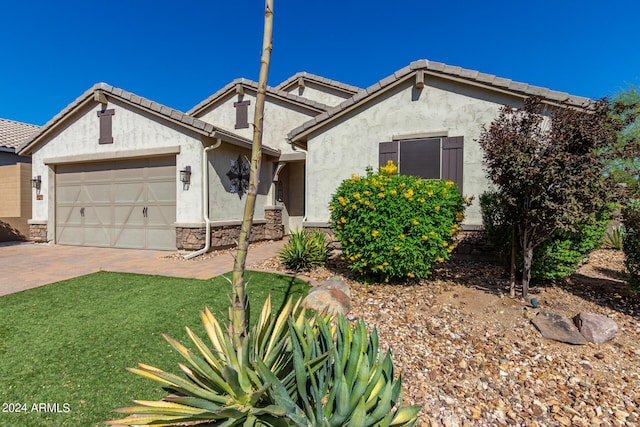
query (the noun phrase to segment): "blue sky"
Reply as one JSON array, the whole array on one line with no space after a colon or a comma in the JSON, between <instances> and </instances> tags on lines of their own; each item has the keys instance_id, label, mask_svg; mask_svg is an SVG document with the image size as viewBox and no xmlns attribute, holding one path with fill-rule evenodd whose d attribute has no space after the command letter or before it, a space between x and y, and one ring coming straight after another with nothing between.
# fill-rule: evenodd
<instances>
[{"instance_id":1,"label":"blue sky","mask_svg":"<svg viewBox=\"0 0 640 427\"><path fill-rule=\"evenodd\" d=\"M392 2L351 0L275 0L274 47L268 84L275 85L301 70L365 88L417 59L428 59L595 99L617 92L629 84L640 84L640 34L638 27L640 4L637 0L608 1L474 1L396 0ZM35 124L42 125L96 82L103 81L184 112L235 78L242 77L257 80L262 41L264 3L260 0L201 0L21 1L5 0L0 6L0 39L3 45L0 64L0 117Z\"/></svg>"}]
</instances>

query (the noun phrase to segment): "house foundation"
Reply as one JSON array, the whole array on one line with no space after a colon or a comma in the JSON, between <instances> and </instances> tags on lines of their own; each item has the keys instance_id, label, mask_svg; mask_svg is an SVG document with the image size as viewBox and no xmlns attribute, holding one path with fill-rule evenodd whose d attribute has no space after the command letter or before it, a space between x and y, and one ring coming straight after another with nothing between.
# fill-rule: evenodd
<instances>
[{"instance_id":1,"label":"house foundation","mask_svg":"<svg viewBox=\"0 0 640 427\"><path fill-rule=\"evenodd\" d=\"M47 224L40 224L30 223L29 226L29 240L30 240L36 243L45 243L48 241L47 236Z\"/></svg>"},{"instance_id":2,"label":"house foundation","mask_svg":"<svg viewBox=\"0 0 640 427\"><path fill-rule=\"evenodd\" d=\"M266 207L264 213L265 219L261 220L254 220L251 230L250 239L250 243L267 240L281 240L284 235L284 227L282 223L282 207ZM241 221L225 221L211 223L211 241L210 250L224 249L236 246L238 242L242 223ZM206 227L192 227L176 226L176 246L178 250L199 250L205 247L206 239Z\"/></svg>"}]
</instances>

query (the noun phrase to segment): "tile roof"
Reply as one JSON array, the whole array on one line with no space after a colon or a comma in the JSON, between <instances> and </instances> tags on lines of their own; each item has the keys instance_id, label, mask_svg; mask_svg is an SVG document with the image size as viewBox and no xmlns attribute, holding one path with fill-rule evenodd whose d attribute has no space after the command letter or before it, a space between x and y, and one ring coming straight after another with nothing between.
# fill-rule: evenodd
<instances>
[{"instance_id":1,"label":"tile roof","mask_svg":"<svg viewBox=\"0 0 640 427\"><path fill-rule=\"evenodd\" d=\"M366 102L398 83L408 78L422 69L426 74L463 82L467 82L488 88L526 97L531 96L540 96L548 102L578 107L586 107L592 103L591 99L549 89L518 82L473 70L464 69L456 66L452 66L442 63L429 61L424 59L413 62L346 100L289 132L288 139L293 142L299 140L305 135L331 121L342 113Z\"/></svg>"},{"instance_id":2,"label":"tile roof","mask_svg":"<svg viewBox=\"0 0 640 427\"><path fill-rule=\"evenodd\" d=\"M296 82L301 79L331 87L346 93L355 94L363 90L362 88L350 85L337 81L329 79L313 74L306 72L298 72L275 87L276 89L285 90Z\"/></svg>"},{"instance_id":3,"label":"tile roof","mask_svg":"<svg viewBox=\"0 0 640 427\"><path fill-rule=\"evenodd\" d=\"M258 87L258 83L254 81L242 78L234 80L189 110L187 114L194 116L199 114L211 105L225 96L231 91L235 89L237 85L257 91ZM267 86L267 95L284 100L284 101L302 106L316 112L322 112L328 110L330 107L324 104L291 94L285 91L273 87Z\"/></svg>"},{"instance_id":4,"label":"tile roof","mask_svg":"<svg viewBox=\"0 0 640 427\"><path fill-rule=\"evenodd\" d=\"M97 83L57 114L19 148L21 152L30 150L53 128L63 121L80 106L95 100L100 96L114 97L164 118L205 136L217 138L240 145L246 145L251 146L252 142L245 138L188 115L182 112L168 107L119 88L114 87L105 83ZM273 155L279 155L279 150L264 146L264 152Z\"/></svg>"},{"instance_id":5,"label":"tile roof","mask_svg":"<svg viewBox=\"0 0 640 427\"><path fill-rule=\"evenodd\" d=\"M0 118L0 147L5 147L14 150L16 149L38 131L39 127L34 125Z\"/></svg>"}]
</instances>

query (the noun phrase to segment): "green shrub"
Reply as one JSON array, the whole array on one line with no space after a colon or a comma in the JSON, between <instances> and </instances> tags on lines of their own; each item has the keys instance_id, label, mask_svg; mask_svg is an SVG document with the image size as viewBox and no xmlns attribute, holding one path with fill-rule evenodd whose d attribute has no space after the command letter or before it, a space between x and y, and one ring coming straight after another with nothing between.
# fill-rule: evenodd
<instances>
[{"instance_id":1,"label":"green shrub","mask_svg":"<svg viewBox=\"0 0 640 427\"><path fill-rule=\"evenodd\" d=\"M636 290L640 290L640 199L631 199L622 209L623 220L626 231L623 242L623 248L625 255L625 263L628 273L628 284Z\"/></svg>"},{"instance_id":2,"label":"green shrub","mask_svg":"<svg viewBox=\"0 0 640 427\"><path fill-rule=\"evenodd\" d=\"M353 328L343 316L338 317L335 327L333 317L309 316L299 304L287 303L277 316L271 315L270 299L266 300L258 323L247 333L240 351L234 348L229 330L223 328L207 309L201 316L208 338L207 343L187 328L196 352L165 335L165 339L185 360L180 366L183 375L175 375L144 364L130 371L160 383L169 394L160 401L136 400L136 406L117 409L120 413L131 414L125 418L106 422L112 425L151 425L176 426L195 425L301 427L350 426L411 427L416 423L419 406L402 407L401 377L395 380L390 352L383 356L379 352L376 330L369 335L362 321Z\"/></svg>"},{"instance_id":3,"label":"green shrub","mask_svg":"<svg viewBox=\"0 0 640 427\"><path fill-rule=\"evenodd\" d=\"M315 231L311 233L305 230L295 230L290 233L288 242L279 252L279 257L282 263L288 268L296 271L308 269L312 267L324 265L327 261L331 251L327 239L326 234L320 231Z\"/></svg>"},{"instance_id":4,"label":"green shrub","mask_svg":"<svg viewBox=\"0 0 640 427\"><path fill-rule=\"evenodd\" d=\"M559 231L553 234L550 238L534 249L534 253L531 272L532 278L550 280L568 277L576 271L580 263L588 253L600 245L610 218L610 210L599 214L592 223L578 224L575 231ZM509 225L509 220L496 202L494 193L483 193L480 198L480 203L483 221L489 243L493 245L501 254L504 260L510 260L511 242L511 229ZM516 255L516 267L518 272L522 273L522 251L519 249Z\"/></svg>"},{"instance_id":5,"label":"green shrub","mask_svg":"<svg viewBox=\"0 0 640 427\"><path fill-rule=\"evenodd\" d=\"M342 245L344 258L351 269L370 279L387 281L407 278L423 278L429 275L435 262L443 262L449 258L454 246L454 237L459 230L459 224L464 218L463 214L466 202L452 181L424 180L417 177L396 174L397 167L391 162L374 174L369 167L364 178L354 175L340 184L330 203L331 222L335 235Z\"/></svg>"}]
</instances>

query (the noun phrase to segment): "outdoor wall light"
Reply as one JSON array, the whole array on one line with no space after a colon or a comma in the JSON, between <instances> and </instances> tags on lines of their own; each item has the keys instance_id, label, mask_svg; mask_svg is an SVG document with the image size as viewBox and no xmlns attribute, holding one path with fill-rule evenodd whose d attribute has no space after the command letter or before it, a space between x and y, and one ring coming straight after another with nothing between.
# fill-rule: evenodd
<instances>
[{"instance_id":1,"label":"outdoor wall light","mask_svg":"<svg viewBox=\"0 0 640 427\"><path fill-rule=\"evenodd\" d=\"M180 171L180 180L183 184L183 189L188 189L190 183L191 177L191 166L185 166L185 168L184 169Z\"/></svg>"},{"instance_id":2,"label":"outdoor wall light","mask_svg":"<svg viewBox=\"0 0 640 427\"><path fill-rule=\"evenodd\" d=\"M42 178L41 180L41 175L37 175L39 176L35 177L31 180L32 188L33 188L39 191L41 188Z\"/></svg>"}]
</instances>

